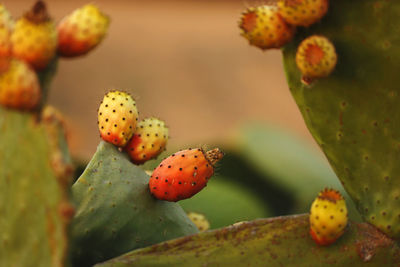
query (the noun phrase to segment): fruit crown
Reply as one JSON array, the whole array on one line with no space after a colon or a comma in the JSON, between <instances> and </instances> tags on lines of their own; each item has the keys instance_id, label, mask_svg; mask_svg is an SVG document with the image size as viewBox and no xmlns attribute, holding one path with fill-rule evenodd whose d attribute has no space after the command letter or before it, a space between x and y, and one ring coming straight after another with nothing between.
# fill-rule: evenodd
<instances>
[{"instance_id":1,"label":"fruit crown","mask_svg":"<svg viewBox=\"0 0 400 267\"><path fill-rule=\"evenodd\" d=\"M33 6L31 10L27 11L24 15L25 18L30 21L37 24L43 23L51 20L51 18L48 13L47 10L46 4L42 0L38 0Z\"/></svg>"},{"instance_id":2,"label":"fruit crown","mask_svg":"<svg viewBox=\"0 0 400 267\"><path fill-rule=\"evenodd\" d=\"M338 190L336 190L329 188L325 188L324 190L319 193L318 198L322 200L326 200L330 201L334 203L337 203L335 202L341 200L345 199L343 197Z\"/></svg>"},{"instance_id":3,"label":"fruit crown","mask_svg":"<svg viewBox=\"0 0 400 267\"><path fill-rule=\"evenodd\" d=\"M215 148L213 149L208 151L204 153L206 159L208 160L210 164L214 166L215 164L216 163L223 158L224 154L219 148Z\"/></svg>"}]
</instances>

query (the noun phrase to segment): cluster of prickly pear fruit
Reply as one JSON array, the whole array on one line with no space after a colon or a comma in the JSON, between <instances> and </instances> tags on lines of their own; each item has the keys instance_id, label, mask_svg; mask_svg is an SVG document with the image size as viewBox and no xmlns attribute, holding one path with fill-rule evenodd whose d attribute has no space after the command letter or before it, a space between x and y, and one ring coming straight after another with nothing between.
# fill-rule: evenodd
<instances>
[{"instance_id":1,"label":"cluster of prickly pear fruit","mask_svg":"<svg viewBox=\"0 0 400 267\"><path fill-rule=\"evenodd\" d=\"M98 125L100 133L100 137L105 141L113 144L124 149L134 164L142 164L147 161L156 158L161 152L165 150L168 138L168 129L162 120L155 118L147 118L137 123L138 119L138 113L135 102L129 94L124 92L114 90L107 93L104 97L98 110ZM150 178L149 187L151 194L157 199L175 202L184 199L190 198L204 188L214 172L214 164L223 157L223 153L217 148L206 152L199 148L195 149L189 149L178 152L163 160L159 166L155 168Z\"/></svg>"},{"instance_id":2,"label":"cluster of prickly pear fruit","mask_svg":"<svg viewBox=\"0 0 400 267\"><path fill-rule=\"evenodd\" d=\"M328 10L329 0L279 0L276 5L272 4L260 6L253 8L248 8L242 15L239 22L239 26L241 30L241 35L248 39L249 43L262 49L280 48L291 42L295 34L295 28L299 26L308 27L318 22L324 17ZM297 65L302 74L302 81L306 84L310 84L314 79L328 76L334 69L336 65L337 57L334 46L326 37L320 36L311 36L305 40L298 48L296 59Z\"/></svg>"},{"instance_id":3,"label":"cluster of prickly pear fruit","mask_svg":"<svg viewBox=\"0 0 400 267\"><path fill-rule=\"evenodd\" d=\"M58 26L49 15L45 3L40 0L34 4L32 8L16 21L14 21L4 5L0 5L0 104L12 108L26 110L31 110L37 108L40 103L42 98L46 95L45 89L46 85L41 84L38 77L39 73L47 72L54 68L50 63L57 60L59 56L66 56L64 52L64 47L74 47L74 54L68 53L67 57L83 55L87 53L93 49L102 39L107 32L108 22L108 18L100 13L96 6L90 5L84 7L83 10L90 8L90 11L84 11L84 15L76 16L72 19L66 18ZM76 35L80 38L69 38ZM79 13L79 9L72 14ZM68 38L64 38L67 34Z\"/></svg>"}]
</instances>

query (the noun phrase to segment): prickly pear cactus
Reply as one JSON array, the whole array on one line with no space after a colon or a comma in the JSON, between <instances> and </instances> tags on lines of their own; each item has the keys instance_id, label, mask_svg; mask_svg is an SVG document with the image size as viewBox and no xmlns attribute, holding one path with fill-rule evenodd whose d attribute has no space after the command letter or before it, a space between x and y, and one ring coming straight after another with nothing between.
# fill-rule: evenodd
<instances>
[{"instance_id":1,"label":"prickly pear cactus","mask_svg":"<svg viewBox=\"0 0 400 267\"><path fill-rule=\"evenodd\" d=\"M0 107L0 249L0 266L64 266L67 252L67 225L73 215L73 208L68 201L69 182L72 171L64 134L61 123L52 109L45 109L41 118L39 115L8 110Z\"/></svg>"},{"instance_id":2,"label":"prickly pear cactus","mask_svg":"<svg viewBox=\"0 0 400 267\"><path fill-rule=\"evenodd\" d=\"M272 266L360 266L397 266L400 262L398 245L392 240L375 228L365 223L359 224L351 223L348 228L348 233L339 239L334 245L327 247L318 246L309 237L309 230L308 215L295 215L297 216L280 217L268 219L263 219L247 222L218 230L210 231L161 243L147 248L137 250L96 266L100 267L163 266L190 266L194 267L201 266Z\"/></svg>"},{"instance_id":3,"label":"prickly pear cactus","mask_svg":"<svg viewBox=\"0 0 400 267\"><path fill-rule=\"evenodd\" d=\"M398 85L400 61L400 22L398 18L400 13L400 3L396 1L378 0L336 0L330 2L328 14L321 22L304 30L299 30L294 41L284 48L284 60L289 86L309 129L317 142L322 148L334 170L339 177L348 193L352 197L364 219L392 237L399 238L400 234L400 170L400 134L399 97L400 89ZM301 83L301 75L296 66L295 59L296 49L302 40L313 34L326 36L334 44L338 57L338 63L335 70L329 77L316 80L308 86Z\"/></svg>"},{"instance_id":4,"label":"prickly pear cactus","mask_svg":"<svg viewBox=\"0 0 400 267\"><path fill-rule=\"evenodd\" d=\"M72 194L77 207L77 212L71 227L73 264L77 266L89 266L98 262L103 261L122 254L130 250L147 246L163 241L199 232L178 204L164 201L157 200L151 196L148 188L149 176L140 168L129 162L128 155L121 153L114 145L102 141L99 145L97 151L81 177L76 181L72 188Z\"/></svg>"}]
</instances>

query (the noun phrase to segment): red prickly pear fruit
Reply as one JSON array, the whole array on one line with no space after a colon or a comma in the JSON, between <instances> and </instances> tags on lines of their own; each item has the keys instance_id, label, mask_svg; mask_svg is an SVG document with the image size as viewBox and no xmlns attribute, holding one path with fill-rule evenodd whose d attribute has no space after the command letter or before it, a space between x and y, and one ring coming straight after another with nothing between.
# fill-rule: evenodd
<instances>
[{"instance_id":1,"label":"red prickly pear fruit","mask_svg":"<svg viewBox=\"0 0 400 267\"><path fill-rule=\"evenodd\" d=\"M297 26L303 26L307 27L319 21L327 13L329 4L329 0L278 0L277 4L279 11L279 13L287 23Z\"/></svg>"},{"instance_id":2,"label":"red prickly pear fruit","mask_svg":"<svg viewBox=\"0 0 400 267\"><path fill-rule=\"evenodd\" d=\"M103 39L107 32L109 24L109 18L105 15L93 4L88 4L76 10L61 21L58 26L58 53L64 57L74 57L83 55L87 53L97 46Z\"/></svg>"},{"instance_id":3,"label":"red prickly pear fruit","mask_svg":"<svg viewBox=\"0 0 400 267\"><path fill-rule=\"evenodd\" d=\"M189 149L177 152L162 161L161 163L153 172L149 182L149 188L152 195L157 199L175 202L181 200L189 198L196 194L205 187L208 181L214 173L214 164L223 157L223 153L217 148L216 148L205 153L202 149Z\"/></svg>"},{"instance_id":4,"label":"red prickly pear fruit","mask_svg":"<svg viewBox=\"0 0 400 267\"><path fill-rule=\"evenodd\" d=\"M24 62L16 59L12 59L9 66L7 70L0 74L0 104L4 106L12 108L19 109L27 110L35 108L38 104L40 100L41 93L40 86L36 73Z\"/></svg>"},{"instance_id":5,"label":"red prickly pear fruit","mask_svg":"<svg viewBox=\"0 0 400 267\"><path fill-rule=\"evenodd\" d=\"M239 24L241 31L241 35L248 39L249 43L262 49L280 48L287 43L293 38L295 32L295 28L285 22L278 12L278 8L274 6L265 5L254 8L249 8L244 12L242 14Z\"/></svg>"},{"instance_id":6,"label":"red prickly pear fruit","mask_svg":"<svg viewBox=\"0 0 400 267\"><path fill-rule=\"evenodd\" d=\"M307 38L301 42L297 50L296 57L296 63L303 76L303 80L309 80L311 81L316 78L320 78L328 76L331 74L335 67L337 62L337 56L335 48L333 44L326 38L322 36L314 35Z\"/></svg>"},{"instance_id":7,"label":"red prickly pear fruit","mask_svg":"<svg viewBox=\"0 0 400 267\"><path fill-rule=\"evenodd\" d=\"M165 150L168 138L168 129L163 121L156 118L148 118L139 122L136 128L136 130L133 136L125 147L125 151L129 154L131 161L136 164L142 164L147 161L156 158L161 152Z\"/></svg>"},{"instance_id":8,"label":"red prickly pear fruit","mask_svg":"<svg viewBox=\"0 0 400 267\"><path fill-rule=\"evenodd\" d=\"M4 5L0 4L0 58L7 58L11 56L11 34L13 30L14 26L14 22L10 14ZM0 73L2 68L0 66Z\"/></svg>"},{"instance_id":9,"label":"red prickly pear fruit","mask_svg":"<svg viewBox=\"0 0 400 267\"><path fill-rule=\"evenodd\" d=\"M131 137L133 136L138 118L138 113L135 102L128 93L114 90L116 91L111 91L106 94L103 99L98 110L98 124L100 135L102 139L115 145L121 147L125 146Z\"/></svg>"},{"instance_id":10,"label":"red prickly pear fruit","mask_svg":"<svg viewBox=\"0 0 400 267\"><path fill-rule=\"evenodd\" d=\"M11 36L12 50L13 56L22 60L28 63L37 70L43 70L54 57L56 52L57 40L57 34L54 22L52 21L47 12L46 6L43 1L37 1L33 8L17 21L13 32Z\"/></svg>"},{"instance_id":11,"label":"red prickly pear fruit","mask_svg":"<svg viewBox=\"0 0 400 267\"><path fill-rule=\"evenodd\" d=\"M312 204L310 214L310 234L314 241L319 245L328 245L333 243L343 234L347 224L348 216L346 204L344 199L341 195L340 192L332 189L325 189L319 193L319 194Z\"/></svg>"}]
</instances>

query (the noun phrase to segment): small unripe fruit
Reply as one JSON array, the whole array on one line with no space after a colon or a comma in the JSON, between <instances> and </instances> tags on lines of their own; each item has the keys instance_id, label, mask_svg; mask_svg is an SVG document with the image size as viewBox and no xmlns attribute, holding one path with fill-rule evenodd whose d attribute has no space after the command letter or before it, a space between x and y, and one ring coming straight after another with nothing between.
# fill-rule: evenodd
<instances>
[{"instance_id":1,"label":"small unripe fruit","mask_svg":"<svg viewBox=\"0 0 400 267\"><path fill-rule=\"evenodd\" d=\"M109 91L104 97L100 105L98 112L98 124L100 135L102 139L115 145L121 147L125 146L133 134L137 124L138 113L135 102L129 94L121 91Z\"/></svg>"},{"instance_id":2,"label":"small unripe fruit","mask_svg":"<svg viewBox=\"0 0 400 267\"><path fill-rule=\"evenodd\" d=\"M11 36L12 48L13 56L23 60L28 63L34 68L38 70L44 69L53 58L55 55L57 43L57 34L55 25L48 15L45 4L41 1L38 1L33 7L31 11L28 12L16 22L14 30Z\"/></svg>"},{"instance_id":3,"label":"small unripe fruit","mask_svg":"<svg viewBox=\"0 0 400 267\"><path fill-rule=\"evenodd\" d=\"M307 27L317 22L327 13L328 9L329 1L327 0L279 0L277 3L279 10L280 14L286 22L292 25L299 26L303 26Z\"/></svg>"},{"instance_id":4,"label":"small unripe fruit","mask_svg":"<svg viewBox=\"0 0 400 267\"><path fill-rule=\"evenodd\" d=\"M126 146L125 149L129 155L132 162L136 164L141 164L151 159L156 158L163 150L164 152L168 139L168 129L163 121L156 118L148 118L143 120L138 123L134 134Z\"/></svg>"},{"instance_id":5,"label":"small unripe fruit","mask_svg":"<svg viewBox=\"0 0 400 267\"><path fill-rule=\"evenodd\" d=\"M311 236L318 245L328 245L334 242L344 233L348 218L348 214L345 201L338 191L331 189L325 189L319 193L319 194L312 204L310 214L310 232Z\"/></svg>"},{"instance_id":6,"label":"small unripe fruit","mask_svg":"<svg viewBox=\"0 0 400 267\"><path fill-rule=\"evenodd\" d=\"M314 35L307 38L301 42L297 50L296 57L296 63L303 76L303 78L308 79L312 79L325 77L330 75L334 69L336 65L337 61L337 56L336 51L334 46L326 37Z\"/></svg>"},{"instance_id":7,"label":"small unripe fruit","mask_svg":"<svg viewBox=\"0 0 400 267\"><path fill-rule=\"evenodd\" d=\"M201 232L206 231L210 228L210 224L206 217L202 214L193 212L188 212L190 213L187 213L188 218L194 223L199 230Z\"/></svg>"},{"instance_id":8,"label":"small unripe fruit","mask_svg":"<svg viewBox=\"0 0 400 267\"><path fill-rule=\"evenodd\" d=\"M36 73L24 62L16 59L12 59L8 68L6 71L0 74L0 104L7 107L19 109L32 109L36 107L39 103L41 94L39 82Z\"/></svg>"},{"instance_id":9,"label":"small unripe fruit","mask_svg":"<svg viewBox=\"0 0 400 267\"><path fill-rule=\"evenodd\" d=\"M293 38L295 30L293 26L287 24L279 14L276 6L265 5L254 8L249 8L244 12L242 14L239 24L241 31L241 35L248 39L249 43L262 49L279 48L286 44Z\"/></svg>"},{"instance_id":10,"label":"small unripe fruit","mask_svg":"<svg viewBox=\"0 0 400 267\"><path fill-rule=\"evenodd\" d=\"M205 152L201 149L186 149L173 154L167 158L163 160L159 166L155 168L149 182L149 189L153 196L160 200L173 201L173 202L189 198L197 193L205 187L208 181L214 173L214 164L223 157L223 153L218 148Z\"/></svg>"},{"instance_id":11,"label":"small unripe fruit","mask_svg":"<svg viewBox=\"0 0 400 267\"><path fill-rule=\"evenodd\" d=\"M106 34L109 26L109 19L106 15L102 14L96 6L92 4L88 4L78 9L71 14L64 18L57 27L58 31L58 53L64 57L72 57L84 55L90 51L100 43Z\"/></svg>"}]
</instances>

